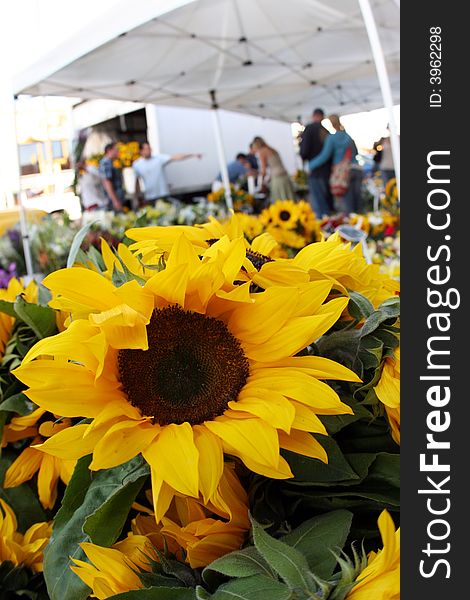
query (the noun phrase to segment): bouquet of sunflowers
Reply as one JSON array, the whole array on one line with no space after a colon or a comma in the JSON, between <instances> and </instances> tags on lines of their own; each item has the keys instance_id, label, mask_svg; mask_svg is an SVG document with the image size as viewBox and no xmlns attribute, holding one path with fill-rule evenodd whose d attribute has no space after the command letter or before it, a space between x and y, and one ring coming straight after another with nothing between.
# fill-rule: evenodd
<instances>
[{"instance_id":1,"label":"bouquet of sunflowers","mask_svg":"<svg viewBox=\"0 0 470 600\"><path fill-rule=\"evenodd\" d=\"M292 200L278 200L263 210L260 216L260 220L266 229L279 244L285 256L292 256L307 244L319 240L320 236L320 225L309 203L303 200L297 202Z\"/></svg>"},{"instance_id":2,"label":"bouquet of sunflowers","mask_svg":"<svg viewBox=\"0 0 470 600\"><path fill-rule=\"evenodd\" d=\"M0 296L0 417L3 453L0 463L0 589L13 597L59 600L107 599L180 600L269 599L392 600L399 599L399 544L400 340L398 283L365 262L358 245L353 250L337 236L304 246L293 258L278 258L279 242L267 231L246 239L243 218L235 214L224 224L213 218L203 225L134 227L125 233L133 244L110 247L103 239L100 252L78 250L87 231L77 233L65 267L48 275L41 286L12 279Z\"/></svg>"}]
</instances>

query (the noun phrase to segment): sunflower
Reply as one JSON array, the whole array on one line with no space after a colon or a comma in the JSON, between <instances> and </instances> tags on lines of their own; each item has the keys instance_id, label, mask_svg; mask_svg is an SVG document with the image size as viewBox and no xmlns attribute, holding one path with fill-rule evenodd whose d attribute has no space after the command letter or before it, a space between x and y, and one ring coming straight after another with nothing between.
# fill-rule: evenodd
<instances>
[{"instance_id":1,"label":"sunflower","mask_svg":"<svg viewBox=\"0 0 470 600\"><path fill-rule=\"evenodd\" d=\"M161 520L161 525L157 525L158 516L138 516L133 522L133 533L138 534L145 534L157 544L160 537L164 537L166 541L179 560L184 560L194 568L205 566L217 558L233 550L240 548L250 527L248 515L248 497L235 472L233 463L224 463L224 469L216 492L209 503L205 503L201 496L198 500L193 498L175 495L169 509ZM153 537L157 533L157 540Z\"/></svg>"},{"instance_id":2,"label":"sunflower","mask_svg":"<svg viewBox=\"0 0 470 600\"><path fill-rule=\"evenodd\" d=\"M151 571L151 560L155 560L157 556L150 542L143 536L131 536L122 543L111 548L101 547L88 542L82 542L80 546L91 563L73 558L74 566L69 567L92 591L92 596L102 600L124 592L136 589L142 589L144 586L138 574ZM133 550L132 559L128 554L131 549Z\"/></svg>"},{"instance_id":3,"label":"sunflower","mask_svg":"<svg viewBox=\"0 0 470 600\"><path fill-rule=\"evenodd\" d=\"M326 451L309 432L327 433L317 414L341 414L353 412L322 379L358 381L357 375L327 358L294 356L335 324L347 304L347 297L324 302L332 285L327 281L307 283L295 288L274 286L260 293L250 293L250 282L237 286L232 285L245 259L245 241L224 238L210 247L202 258L183 234L170 250L165 268L142 285L133 280L116 288L109 280L87 269L65 269L49 275L43 283L55 293L54 307L72 311L72 323L63 333L41 340L30 350L15 374L28 388L24 393L41 408L65 417L84 417L92 420L58 432L41 446L43 452L71 461L92 452L91 470L111 468L141 453L150 466L155 500L169 496L168 489L197 498L200 492L206 503L212 498L223 473L223 452L239 458L252 471L275 479L292 477L288 463L280 454L280 447L327 462Z\"/></svg>"},{"instance_id":4,"label":"sunflower","mask_svg":"<svg viewBox=\"0 0 470 600\"><path fill-rule=\"evenodd\" d=\"M14 417L5 428L4 437L4 443L14 442L34 436L33 440L30 445L24 449L6 471L3 485L6 489L16 487L29 480L38 472L37 484L39 499L43 507L53 509L57 498L57 489L59 478L67 485L75 468L76 460L61 459L41 452L35 446L71 425L71 419L63 419L57 423L53 415L46 415L46 411L39 407L29 415L21 417Z\"/></svg>"},{"instance_id":5,"label":"sunflower","mask_svg":"<svg viewBox=\"0 0 470 600\"><path fill-rule=\"evenodd\" d=\"M149 266L148 272L156 268L171 249L179 236L184 235L191 243L200 256L204 255L214 243L226 238L225 247L229 248L227 241L232 242L244 237L245 215L234 213L228 221L221 223L211 216L209 222L202 225L191 226L154 227L130 229L125 234L131 239L137 241L129 247L132 253ZM245 240L245 259L237 276L239 282L251 281L260 288L265 289L273 285L296 285L306 283L309 279L308 272L287 261L274 261L274 257L279 257L282 248L269 232L265 232L251 239L251 243ZM216 251L221 251L223 244L219 244ZM129 262L128 268L133 271Z\"/></svg>"},{"instance_id":6,"label":"sunflower","mask_svg":"<svg viewBox=\"0 0 470 600\"><path fill-rule=\"evenodd\" d=\"M255 238L260 235L264 232L264 227L261 221L258 216L242 213L237 213L237 217L240 221L243 233L248 240L251 241Z\"/></svg>"},{"instance_id":7,"label":"sunflower","mask_svg":"<svg viewBox=\"0 0 470 600\"><path fill-rule=\"evenodd\" d=\"M307 242L305 238L302 234L290 229L279 227L272 225L268 225L267 230L272 236L276 241L279 244L295 250L299 250L305 246Z\"/></svg>"},{"instance_id":8,"label":"sunflower","mask_svg":"<svg viewBox=\"0 0 470 600\"><path fill-rule=\"evenodd\" d=\"M298 201L299 215L299 221L304 233L305 238L309 240L309 241L313 241L312 238L315 240L320 238L320 226L315 214L309 202L303 200Z\"/></svg>"},{"instance_id":9,"label":"sunflower","mask_svg":"<svg viewBox=\"0 0 470 600\"><path fill-rule=\"evenodd\" d=\"M292 230L296 228L300 219L301 209L298 203L291 200L278 200L262 211L260 218L261 222L266 226L271 226L278 227L283 229Z\"/></svg>"},{"instance_id":10,"label":"sunflower","mask_svg":"<svg viewBox=\"0 0 470 600\"><path fill-rule=\"evenodd\" d=\"M5 561L9 561L15 566L25 565L35 572L40 572L44 569L42 564L43 556L43 551L47 544L52 530L51 525L45 522L34 524L23 534L17 531L18 527L17 520L14 512L5 501L0 498L0 564Z\"/></svg>"},{"instance_id":11,"label":"sunflower","mask_svg":"<svg viewBox=\"0 0 470 600\"><path fill-rule=\"evenodd\" d=\"M33 280L25 287L22 281L12 278L9 282L7 289L0 289L0 300L14 303L18 295L22 295L27 302L33 303L37 303L38 289L36 284ZM5 351L5 347L10 338L15 320L14 318L0 311L0 359Z\"/></svg>"},{"instance_id":12,"label":"sunflower","mask_svg":"<svg viewBox=\"0 0 470 600\"><path fill-rule=\"evenodd\" d=\"M203 501L179 495L174 496L171 506L161 524L157 523L152 511L145 509L148 515L139 514L132 521L132 531L124 540L114 544L112 548L104 548L88 543L79 544L93 564L73 558L75 565L70 568L93 590L93 594L99 598L106 598L114 594L143 587L138 572L150 572L152 568L151 562L160 560L156 550L163 551L166 547L180 562L187 562L193 568L204 567L217 558L241 547L250 526L248 515L248 500L247 495L235 474L233 464L225 462L224 471L213 502L206 506Z\"/></svg>"},{"instance_id":13,"label":"sunflower","mask_svg":"<svg viewBox=\"0 0 470 600\"><path fill-rule=\"evenodd\" d=\"M383 404L385 408L392 432L392 436L396 443L400 445L400 346L394 350L394 357L386 357L381 377L378 383L374 388L377 396Z\"/></svg>"},{"instance_id":14,"label":"sunflower","mask_svg":"<svg viewBox=\"0 0 470 600\"><path fill-rule=\"evenodd\" d=\"M378 524L383 544L383 548L377 552L370 552L368 556L368 564L358 577L356 585L346 596L346 600L400 600L400 529L395 531L394 523L388 512L384 510L379 517Z\"/></svg>"},{"instance_id":15,"label":"sunflower","mask_svg":"<svg viewBox=\"0 0 470 600\"><path fill-rule=\"evenodd\" d=\"M335 287L345 292L349 290L356 291L367 297L376 308L385 300L396 295L401 287L398 282L381 273L378 265L368 264L364 258L359 244L352 249L349 243L343 243L336 232L326 240L306 246L292 259L292 264L309 272L311 281L328 277L333 281Z\"/></svg>"}]
</instances>

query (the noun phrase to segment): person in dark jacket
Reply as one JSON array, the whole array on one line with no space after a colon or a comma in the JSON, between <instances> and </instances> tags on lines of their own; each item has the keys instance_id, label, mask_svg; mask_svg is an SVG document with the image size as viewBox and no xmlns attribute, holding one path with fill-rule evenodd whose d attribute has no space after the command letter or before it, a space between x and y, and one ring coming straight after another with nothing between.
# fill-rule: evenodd
<instances>
[{"instance_id":1,"label":"person in dark jacket","mask_svg":"<svg viewBox=\"0 0 470 600\"><path fill-rule=\"evenodd\" d=\"M331 161L328 161L311 171L308 178L309 194L311 205L318 218L330 214L333 210L333 199L330 191L329 182L331 167ZM325 117L323 109L317 108L313 111L312 117L312 121L303 131L300 144L300 155L303 161L309 161L316 157L322 150L325 140L329 134L325 127L321 124Z\"/></svg>"}]
</instances>

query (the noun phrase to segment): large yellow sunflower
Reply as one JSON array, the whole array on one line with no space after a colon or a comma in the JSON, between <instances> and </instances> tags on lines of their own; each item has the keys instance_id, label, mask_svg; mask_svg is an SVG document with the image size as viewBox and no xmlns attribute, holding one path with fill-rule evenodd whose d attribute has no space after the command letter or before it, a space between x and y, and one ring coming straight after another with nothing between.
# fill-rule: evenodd
<instances>
[{"instance_id":1,"label":"large yellow sunflower","mask_svg":"<svg viewBox=\"0 0 470 600\"><path fill-rule=\"evenodd\" d=\"M393 521L388 512L384 510L379 517L378 522L383 544L383 548L377 552L370 552L368 556L368 564L358 577L356 586L346 595L346 600L400 600L400 529L396 530Z\"/></svg>"},{"instance_id":2,"label":"large yellow sunflower","mask_svg":"<svg viewBox=\"0 0 470 600\"><path fill-rule=\"evenodd\" d=\"M294 356L326 332L337 320L347 304L347 298L338 298L325 303L332 282L309 282L295 288L274 286L260 293L250 293L250 283L233 286L245 257L245 241L223 239L211 246L202 258L185 236L180 236L170 251L165 269L158 272L142 286L133 280L117 288L107 279L92 271L78 268L61 270L48 276L43 283L55 293L54 307L71 311L72 321L66 331L36 343L14 374L29 387L24 393L41 408L65 417L85 417L92 420L60 431L41 446L43 451L70 461L93 452L92 470L114 467L141 453L151 468L154 500L172 490L198 499L200 492L207 503L213 496L223 473L223 452L240 458L251 471L275 478L292 477L289 466L280 453L280 447L327 462L326 451L309 432L327 433L317 414L341 414L353 412L322 379L359 381L356 375L339 364L323 358Z\"/></svg>"},{"instance_id":3,"label":"large yellow sunflower","mask_svg":"<svg viewBox=\"0 0 470 600\"><path fill-rule=\"evenodd\" d=\"M23 534L17 531L18 526L15 514L9 505L0 498L0 564L4 561L9 561L15 566L25 565L35 572L42 572L43 551L49 540L52 528L51 525L45 522L34 524Z\"/></svg>"},{"instance_id":4,"label":"large yellow sunflower","mask_svg":"<svg viewBox=\"0 0 470 600\"><path fill-rule=\"evenodd\" d=\"M380 380L374 389L379 399L384 405L390 425L393 439L400 445L400 346L394 350L394 357L386 358Z\"/></svg>"},{"instance_id":5,"label":"large yellow sunflower","mask_svg":"<svg viewBox=\"0 0 470 600\"><path fill-rule=\"evenodd\" d=\"M11 302L15 302L18 295L22 294L24 298L27 302L36 303L37 301L38 289L36 284L33 280L26 286L24 286L22 281L12 278L9 283L7 288L4 289L0 289L0 300ZM0 312L0 358L2 357L5 349L5 347L10 338L15 319L7 314Z\"/></svg>"},{"instance_id":6,"label":"large yellow sunflower","mask_svg":"<svg viewBox=\"0 0 470 600\"><path fill-rule=\"evenodd\" d=\"M71 425L70 419L63 419L59 422L51 415L47 415L44 409L38 408L29 415L14 417L5 428L4 437L4 443L18 441L29 437L33 437L31 444L21 452L14 462L10 465L5 474L3 485L6 489L16 487L29 480L37 473L37 484L39 500L44 508L52 509L57 499L57 489L59 478L66 484L69 482L77 460L68 460L49 455L38 450L35 446Z\"/></svg>"}]
</instances>

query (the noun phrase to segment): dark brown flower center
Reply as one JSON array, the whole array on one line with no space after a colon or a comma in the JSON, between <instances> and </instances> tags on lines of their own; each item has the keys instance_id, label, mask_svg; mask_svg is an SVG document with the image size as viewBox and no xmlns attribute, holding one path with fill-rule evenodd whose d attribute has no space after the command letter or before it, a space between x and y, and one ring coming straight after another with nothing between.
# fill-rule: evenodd
<instances>
[{"instance_id":1,"label":"dark brown flower center","mask_svg":"<svg viewBox=\"0 0 470 600\"><path fill-rule=\"evenodd\" d=\"M246 256L257 270L259 271L263 265L269 262L274 262L271 258L262 254L252 250L246 250Z\"/></svg>"},{"instance_id":2,"label":"dark brown flower center","mask_svg":"<svg viewBox=\"0 0 470 600\"><path fill-rule=\"evenodd\" d=\"M282 210L279 214L279 218L283 221L287 221L289 220L291 216L290 212L286 210Z\"/></svg>"},{"instance_id":3,"label":"dark brown flower center","mask_svg":"<svg viewBox=\"0 0 470 600\"><path fill-rule=\"evenodd\" d=\"M173 423L180 424L187 421L191 424L201 423L222 414L226 410L229 401L236 400L249 375L249 366L240 344L223 322L208 316L183 310L178 306L155 310L147 328L149 350L119 350L118 365L121 382L130 402L142 411L142 415L154 417L155 422L163 425Z\"/></svg>"}]
</instances>

